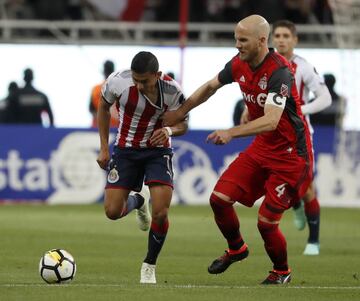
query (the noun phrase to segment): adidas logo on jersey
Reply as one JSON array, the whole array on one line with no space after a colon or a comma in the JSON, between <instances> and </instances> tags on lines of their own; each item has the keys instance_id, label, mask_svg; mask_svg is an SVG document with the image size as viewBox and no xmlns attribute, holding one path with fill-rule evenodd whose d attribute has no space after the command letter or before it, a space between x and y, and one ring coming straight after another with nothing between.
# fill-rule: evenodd
<instances>
[{"instance_id":1,"label":"adidas logo on jersey","mask_svg":"<svg viewBox=\"0 0 360 301\"><path fill-rule=\"evenodd\" d=\"M240 78L241 83L242 82L245 82L245 77L242 75Z\"/></svg>"}]
</instances>

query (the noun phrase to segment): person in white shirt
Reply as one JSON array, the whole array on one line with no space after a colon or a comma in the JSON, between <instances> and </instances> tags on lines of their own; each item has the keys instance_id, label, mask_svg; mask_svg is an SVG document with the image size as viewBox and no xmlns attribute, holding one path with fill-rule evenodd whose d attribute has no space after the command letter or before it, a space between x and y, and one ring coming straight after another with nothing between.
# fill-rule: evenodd
<instances>
[{"instance_id":1,"label":"person in white shirt","mask_svg":"<svg viewBox=\"0 0 360 301\"><path fill-rule=\"evenodd\" d=\"M313 129L310 123L310 119L309 115L319 112L331 105L331 96L327 87L324 82L323 78L317 73L315 68L308 61L294 53L294 49L298 42L298 38L295 24L287 20L281 20L274 23L272 27L272 38L273 44L277 51L289 60L294 70L296 86L302 103L301 109L307 121L311 134L313 133ZM305 229L306 219L309 227L309 235L307 244L304 251L304 255L319 255L320 249L319 239L320 217L320 208L313 182L309 187L307 191L299 205L294 207L295 217L294 223L299 230ZM314 95L314 99L310 102L310 91Z\"/></svg>"}]
</instances>

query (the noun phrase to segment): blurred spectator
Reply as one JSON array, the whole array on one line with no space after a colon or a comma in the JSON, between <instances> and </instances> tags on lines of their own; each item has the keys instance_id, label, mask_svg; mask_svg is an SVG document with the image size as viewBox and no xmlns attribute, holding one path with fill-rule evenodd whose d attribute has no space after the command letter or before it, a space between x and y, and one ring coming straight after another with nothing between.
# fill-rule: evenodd
<instances>
[{"instance_id":1,"label":"blurred spectator","mask_svg":"<svg viewBox=\"0 0 360 301\"><path fill-rule=\"evenodd\" d=\"M36 124L46 126L53 126L54 122L53 114L47 97L46 95L33 87L32 82L34 78L33 71L32 69L24 69L24 76L25 86L17 91L8 101L7 111L8 121L9 123L24 124Z\"/></svg>"},{"instance_id":2,"label":"blurred spectator","mask_svg":"<svg viewBox=\"0 0 360 301\"><path fill-rule=\"evenodd\" d=\"M106 18L110 20L137 21L141 20L145 8L146 0L87 0L94 7Z\"/></svg>"},{"instance_id":3,"label":"blurred spectator","mask_svg":"<svg viewBox=\"0 0 360 301\"><path fill-rule=\"evenodd\" d=\"M343 118L345 113L346 101L345 97L340 95L334 90L336 79L333 74L324 74L325 83L328 88L332 98L332 102L331 106L316 114L312 115L311 119L314 124L323 125L330 125L342 127Z\"/></svg>"},{"instance_id":4,"label":"blurred spectator","mask_svg":"<svg viewBox=\"0 0 360 301\"><path fill-rule=\"evenodd\" d=\"M96 85L92 88L89 109L92 115L92 127L97 127L97 114L100 102L102 99L101 89L104 82L103 80L102 82ZM103 70L104 80L106 80L109 75L114 72L115 68L115 66L113 62L109 60L108 60L104 62L103 66ZM118 111L117 110L115 102L114 104L110 110L111 116L110 123L110 127L118 127L119 123Z\"/></svg>"},{"instance_id":5,"label":"blurred spectator","mask_svg":"<svg viewBox=\"0 0 360 301\"><path fill-rule=\"evenodd\" d=\"M291 21L296 24L305 24L310 23L312 11L312 0L284 0L285 19L287 19Z\"/></svg>"},{"instance_id":6,"label":"blurred spectator","mask_svg":"<svg viewBox=\"0 0 360 301\"><path fill-rule=\"evenodd\" d=\"M1 16L2 19L31 19L34 17L34 13L33 8L28 1L24 0L7 0L3 1L0 2L2 2L0 6Z\"/></svg>"},{"instance_id":7,"label":"blurred spectator","mask_svg":"<svg viewBox=\"0 0 360 301\"><path fill-rule=\"evenodd\" d=\"M28 0L30 4L31 3L34 10L35 16L36 19L47 20L60 20L65 19L67 10L67 1L59 0L50 0L52 1L44 0Z\"/></svg>"},{"instance_id":8,"label":"blurred spectator","mask_svg":"<svg viewBox=\"0 0 360 301\"><path fill-rule=\"evenodd\" d=\"M248 8L249 12L248 15L253 14L258 14L265 17L268 21L269 23L273 23L277 20L284 19L285 17L285 7L283 3L283 1L275 0L269 0L265 1L261 0L247 0L245 4Z\"/></svg>"},{"instance_id":9,"label":"blurred spectator","mask_svg":"<svg viewBox=\"0 0 360 301\"><path fill-rule=\"evenodd\" d=\"M175 75L174 72L170 71L165 73L167 74L167 75L173 79L175 79Z\"/></svg>"},{"instance_id":10,"label":"blurred spectator","mask_svg":"<svg viewBox=\"0 0 360 301\"><path fill-rule=\"evenodd\" d=\"M233 113L233 125L236 126L240 124L240 120L243 112L245 108L245 105L243 97L236 102Z\"/></svg>"},{"instance_id":11,"label":"blurred spectator","mask_svg":"<svg viewBox=\"0 0 360 301\"><path fill-rule=\"evenodd\" d=\"M332 11L328 0L316 0L314 3L313 11L317 19L320 24L332 24L334 23Z\"/></svg>"},{"instance_id":12,"label":"blurred spectator","mask_svg":"<svg viewBox=\"0 0 360 301\"><path fill-rule=\"evenodd\" d=\"M9 86L8 87L8 94L4 99L0 101L0 123L11 123L11 117L13 117L9 115L9 109L8 111L9 103L11 102L17 97L18 89L19 89L17 83L15 82L10 82Z\"/></svg>"}]
</instances>

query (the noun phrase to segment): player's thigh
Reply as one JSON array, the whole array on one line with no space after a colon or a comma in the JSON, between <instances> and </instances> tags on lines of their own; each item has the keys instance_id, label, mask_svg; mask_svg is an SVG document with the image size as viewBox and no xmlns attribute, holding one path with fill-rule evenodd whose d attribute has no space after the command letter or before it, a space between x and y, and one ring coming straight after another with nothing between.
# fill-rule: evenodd
<instances>
[{"instance_id":1,"label":"player's thigh","mask_svg":"<svg viewBox=\"0 0 360 301\"><path fill-rule=\"evenodd\" d=\"M265 198L263 202L266 207L271 211L275 213L281 213L286 210L293 206L295 203L299 201L299 197L297 191L287 182L281 177L276 174L271 174L266 182L265 187L266 191Z\"/></svg>"},{"instance_id":2,"label":"player's thigh","mask_svg":"<svg viewBox=\"0 0 360 301\"><path fill-rule=\"evenodd\" d=\"M259 199L265 192L265 184L267 173L259 164L246 153L240 153L238 157L233 161L220 177L214 189L214 190L227 196L234 202L239 202L246 206L251 207L257 199Z\"/></svg>"},{"instance_id":3,"label":"player's thigh","mask_svg":"<svg viewBox=\"0 0 360 301\"><path fill-rule=\"evenodd\" d=\"M117 189L109 188L105 190L104 201L104 207L107 209L112 210L110 209L117 210L121 210L124 206L127 201L128 196L131 190L119 188Z\"/></svg>"},{"instance_id":4,"label":"player's thigh","mask_svg":"<svg viewBox=\"0 0 360 301\"><path fill-rule=\"evenodd\" d=\"M115 148L108 166L108 170L107 179L106 189L120 189L127 190L140 191L141 189L144 177L144 168L141 162L141 158L136 150L121 149Z\"/></svg>"},{"instance_id":5,"label":"player's thigh","mask_svg":"<svg viewBox=\"0 0 360 301\"><path fill-rule=\"evenodd\" d=\"M173 173L172 158L173 154L171 149L156 149L150 151L147 159L144 165L145 175L145 184L149 185L154 184L159 184L166 185L172 188L173 186Z\"/></svg>"}]
</instances>

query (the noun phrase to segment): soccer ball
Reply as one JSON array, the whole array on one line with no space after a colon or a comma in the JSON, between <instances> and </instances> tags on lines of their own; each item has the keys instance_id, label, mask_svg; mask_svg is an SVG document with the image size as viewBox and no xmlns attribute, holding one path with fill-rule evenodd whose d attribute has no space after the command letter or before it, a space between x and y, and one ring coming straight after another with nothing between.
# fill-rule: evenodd
<instances>
[{"instance_id":1,"label":"soccer ball","mask_svg":"<svg viewBox=\"0 0 360 301\"><path fill-rule=\"evenodd\" d=\"M44 281L50 284L59 283L67 283L71 281L74 277L76 273L76 264L74 259L72 255L68 252L62 249L53 249L48 251L41 257L39 265L39 271L40 275Z\"/></svg>"}]
</instances>

